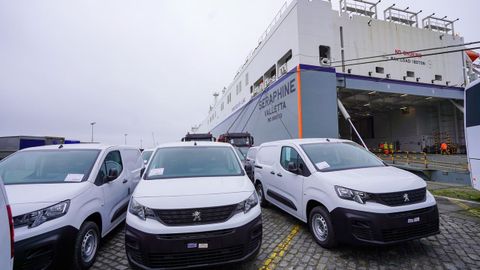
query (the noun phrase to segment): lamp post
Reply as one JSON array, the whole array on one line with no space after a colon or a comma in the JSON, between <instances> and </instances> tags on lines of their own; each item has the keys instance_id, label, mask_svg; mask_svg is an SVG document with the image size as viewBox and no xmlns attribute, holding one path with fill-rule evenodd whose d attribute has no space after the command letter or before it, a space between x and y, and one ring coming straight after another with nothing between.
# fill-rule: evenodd
<instances>
[{"instance_id":1,"label":"lamp post","mask_svg":"<svg viewBox=\"0 0 480 270\"><path fill-rule=\"evenodd\" d=\"M127 143L127 138L128 134L125 133L124 135L125 137L125 146Z\"/></svg>"},{"instance_id":2,"label":"lamp post","mask_svg":"<svg viewBox=\"0 0 480 270\"><path fill-rule=\"evenodd\" d=\"M91 140L92 144L94 140L93 133L93 127L96 123L97 122L92 122L90 123L91 127Z\"/></svg>"}]
</instances>

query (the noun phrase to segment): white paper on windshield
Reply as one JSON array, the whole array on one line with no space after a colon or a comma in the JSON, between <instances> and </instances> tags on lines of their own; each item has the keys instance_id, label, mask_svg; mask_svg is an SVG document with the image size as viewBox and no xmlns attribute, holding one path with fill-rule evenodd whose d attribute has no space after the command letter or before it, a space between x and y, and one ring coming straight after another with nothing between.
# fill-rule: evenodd
<instances>
[{"instance_id":1,"label":"white paper on windshield","mask_svg":"<svg viewBox=\"0 0 480 270\"><path fill-rule=\"evenodd\" d=\"M325 161L321 162L315 164L319 170L325 169L330 167L330 165Z\"/></svg>"},{"instance_id":2,"label":"white paper on windshield","mask_svg":"<svg viewBox=\"0 0 480 270\"><path fill-rule=\"evenodd\" d=\"M163 175L164 169L165 168L153 168L155 169L151 169L149 173L149 176L154 176Z\"/></svg>"},{"instance_id":3,"label":"white paper on windshield","mask_svg":"<svg viewBox=\"0 0 480 270\"><path fill-rule=\"evenodd\" d=\"M67 174L66 178L63 180L66 182L78 182L82 181L82 180L84 176L84 174Z\"/></svg>"}]
</instances>

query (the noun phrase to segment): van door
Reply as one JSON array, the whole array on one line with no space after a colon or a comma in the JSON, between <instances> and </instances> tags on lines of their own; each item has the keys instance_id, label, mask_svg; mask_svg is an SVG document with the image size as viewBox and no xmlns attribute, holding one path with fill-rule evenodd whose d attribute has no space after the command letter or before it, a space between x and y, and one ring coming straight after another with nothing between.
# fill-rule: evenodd
<instances>
[{"instance_id":1,"label":"van door","mask_svg":"<svg viewBox=\"0 0 480 270\"><path fill-rule=\"evenodd\" d=\"M257 154L256 158L256 162L254 172L254 176L261 181L265 192L272 187L272 181L276 180L273 179L274 173L274 165L276 158L279 154L278 147L276 146L265 146L260 148ZM268 195L265 196L268 198Z\"/></svg>"},{"instance_id":2,"label":"van door","mask_svg":"<svg viewBox=\"0 0 480 270\"><path fill-rule=\"evenodd\" d=\"M127 172L127 178L130 184L129 185L130 189L129 193L131 194L136 186L140 180L144 165L143 159L139 150L135 149L122 149L121 152L123 164Z\"/></svg>"},{"instance_id":3,"label":"van door","mask_svg":"<svg viewBox=\"0 0 480 270\"><path fill-rule=\"evenodd\" d=\"M275 174L274 176L276 185L278 189L278 194L269 195L282 204L282 208L293 215L301 218L303 197L303 183L305 176L310 174L303 160L300 156L297 150L290 146L282 146L279 161L275 163Z\"/></svg>"},{"instance_id":4,"label":"van door","mask_svg":"<svg viewBox=\"0 0 480 270\"><path fill-rule=\"evenodd\" d=\"M124 168L121 154L119 150L115 150L109 152L106 156L97 175L97 179L101 184L104 200L104 208L102 216L104 224L108 224L108 228L104 231L108 231L112 226L117 224L119 220L122 220L125 216L128 205L130 193L130 184L128 178L128 171Z\"/></svg>"}]
</instances>

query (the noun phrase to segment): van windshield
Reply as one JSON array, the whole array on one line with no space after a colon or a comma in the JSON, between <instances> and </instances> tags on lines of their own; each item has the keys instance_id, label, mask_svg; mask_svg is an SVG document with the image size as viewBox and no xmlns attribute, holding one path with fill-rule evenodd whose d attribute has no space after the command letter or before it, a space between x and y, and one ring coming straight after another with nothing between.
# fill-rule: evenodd
<instances>
[{"instance_id":1,"label":"van windshield","mask_svg":"<svg viewBox=\"0 0 480 270\"><path fill-rule=\"evenodd\" d=\"M142 153L142 158L145 164L146 163L147 163L153 153L153 150L144 150Z\"/></svg>"},{"instance_id":2,"label":"van windshield","mask_svg":"<svg viewBox=\"0 0 480 270\"><path fill-rule=\"evenodd\" d=\"M238 176L243 175L243 171L233 151L230 147L215 147L194 146L190 147L171 147L158 149L151 160L145 179L149 180L156 179L172 178L193 177L224 176Z\"/></svg>"},{"instance_id":3,"label":"van windshield","mask_svg":"<svg viewBox=\"0 0 480 270\"><path fill-rule=\"evenodd\" d=\"M315 166L317 170L322 172L351 169L384 166L386 165L375 156L356 143L343 142L341 143L323 143L305 144L301 145L308 157Z\"/></svg>"},{"instance_id":4,"label":"van windshield","mask_svg":"<svg viewBox=\"0 0 480 270\"><path fill-rule=\"evenodd\" d=\"M13 184L28 184L78 182L84 181L88 178L91 171L100 151L98 150L85 150L40 150L19 152L12 155L0 162L0 175L6 185Z\"/></svg>"}]
</instances>

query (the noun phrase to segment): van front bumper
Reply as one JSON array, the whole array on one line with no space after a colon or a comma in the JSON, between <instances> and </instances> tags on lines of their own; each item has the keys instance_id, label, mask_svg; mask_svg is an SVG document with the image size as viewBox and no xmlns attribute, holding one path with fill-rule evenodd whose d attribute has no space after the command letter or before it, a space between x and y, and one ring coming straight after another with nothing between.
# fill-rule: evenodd
<instances>
[{"instance_id":1,"label":"van front bumper","mask_svg":"<svg viewBox=\"0 0 480 270\"><path fill-rule=\"evenodd\" d=\"M381 245L389 245L434 235L439 233L439 216L437 206L434 206L403 212L388 213L384 214L359 211L342 208L336 208L331 213L332 221L336 237L339 242L350 243L357 243Z\"/></svg>"},{"instance_id":2,"label":"van front bumper","mask_svg":"<svg viewBox=\"0 0 480 270\"><path fill-rule=\"evenodd\" d=\"M71 226L67 226L19 241L14 243L14 269L68 269L68 263L70 263L73 253L73 246L78 230Z\"/></svg>"},{"instance_id":3,"label":"van front bumper","mask_svg":"<svg viewBox=\"0 0 480 270\"><path fill-rule=\"evenodd\" d=\"M250 222L240 227L222 230L194 233L170 234L153 234L145 233L132 227L127 224L125 236L125 244L127 256L130 263L142 269L182 269L196 267L202 267L239 262L251 259L257 254L260 248L262 240L262 220L260 215Z\"/></svg>"}]
</instances>

